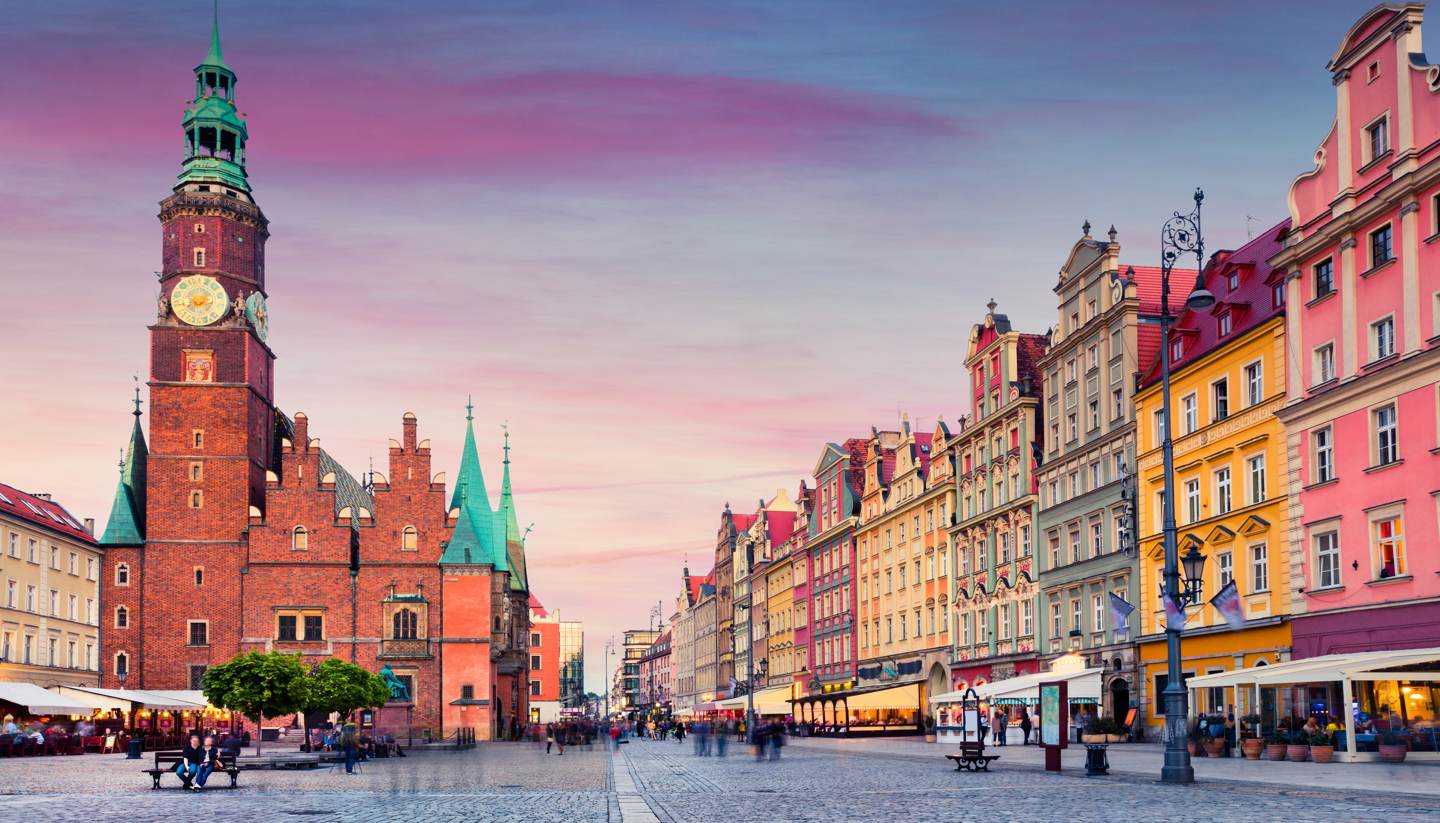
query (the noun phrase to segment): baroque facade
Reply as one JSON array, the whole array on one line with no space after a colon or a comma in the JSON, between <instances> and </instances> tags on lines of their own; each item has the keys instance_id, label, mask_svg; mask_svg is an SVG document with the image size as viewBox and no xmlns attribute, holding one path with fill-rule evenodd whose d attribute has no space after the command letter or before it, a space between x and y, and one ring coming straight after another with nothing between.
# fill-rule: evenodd
<instances>
[{"instance_id":1,"label":"baroque facade","mask_svg":"<svg viewBox=\"0 0 1440 823\"><path fill-rule=\"evenodd\" d=\"M1060 270L1057 284L1058 316L1047 353L1036 362L1043 376L1046 430L1044 459L1037 472L1039 501L1035 563L1041 587L1038 633L1042 665L1073 651L1085 654L1091 667L1104 668L1103 712L1123 720L1129 707L1142 699L1134 658L1140 618L1133 613L1120 625L1110 603L1111 594L1129 603L1138 561L1133 534L1135 450L1133 397L1139 364L1153 358L1159 340L1158 329L1138 325L1139 313L1158 313L1159 269L1122 265L1114 227L1103 241L1091 236L1088 221ZM1128 286L1116 281L1122 271L1135 282Z\"/></svg>"},{"instance_id":2,"label":"baroque facade","mask_svg":"<svg viewBox=\"0 0 1440 823\"><path fill-rule=\"evenodd\" d=\"M956 688L964 688L1037 671L1038 656L1035 614L1039 592L1034 560L1037 455L1042 454L1042 374L1037 364L1048 348L1048 336L1017 332L992 300L983 319L971 330L965 364L970 377L973 413L961 421L945 446L955 462L958 513L949 529L954 558L957 620L953 673Z\"/></svg>"}]
</instances>

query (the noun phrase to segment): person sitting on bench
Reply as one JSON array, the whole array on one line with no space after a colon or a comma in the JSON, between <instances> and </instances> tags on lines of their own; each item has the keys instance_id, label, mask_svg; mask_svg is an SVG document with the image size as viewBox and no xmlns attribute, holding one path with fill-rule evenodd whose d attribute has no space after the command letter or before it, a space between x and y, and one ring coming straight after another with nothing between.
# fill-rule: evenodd
<instances>
[{"instance_id":1,"label":"person sitting on bench","mask_svg":"<svg viewBox=\"0 0 1440 823\"><path fill-rule=\"evenodd\" d=\"M200 750L199 770L195 777L196 790L202 790L210 775L217 769L223 769L220 749L215 745L214 735L205 735L203 746Z\"/></svg>"},{"instance_id":2,"label":"person sitting on bench","mask_svg":"<svg viewBox=\"0 0 1440 823\"><path fill-rule=\"evenodd\" d=\"M191 734L187 743L183 749L181 761L176 765L176 773L182 782L184 788L191 790L199 790L192 784L201 771L203 761L201 749L201 740L199 735Z\"/></svg>"}]
</instances>

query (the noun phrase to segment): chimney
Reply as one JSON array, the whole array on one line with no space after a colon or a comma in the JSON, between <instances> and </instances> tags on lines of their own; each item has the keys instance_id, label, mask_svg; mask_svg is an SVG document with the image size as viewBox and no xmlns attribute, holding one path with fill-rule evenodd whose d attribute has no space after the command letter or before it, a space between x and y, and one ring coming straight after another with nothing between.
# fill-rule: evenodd
<instances>
[{"instance_id":1,"label":"chimney","mask_svg":"<svg viewBox=\"0 0 1440 823\"><path fill-rule=\"evenodd\" d=\"M405 452L414 454L417 449L417 418L413 412L406 412L403 418L403 447Z\"/></svg>"},{"instance_id":2,"label":"chimney","mask_svg":"<svg viewBox=\"0 0 1440 823\"><path fill-rule=\"evenodd\" d=\"M308 426L308 417L302 412L297 412L294 416L294 438L293 442L296 450L300 452L308 452L309 443Z\"/></svg>"},{"instance_id":3,"label":"chimney","mask_svg":"<svg viewBox=\"0 0 1440 823\"><path fill-rule=\"evenodd\" d=\"M52 497L51 493L34 492L30 495L38 499L46 501L51 501Z\"/></svg>"},{"instance_id":4,"label":"chimney","mask_svg":"<svg viewBox=\"0 0 1440 823\"><path fill-rule=\"evenodd\" d=\"M95 532L95 519L92 517L85 517L83 521L84 530L93 536Z\"/></svg>"}]
</instances>

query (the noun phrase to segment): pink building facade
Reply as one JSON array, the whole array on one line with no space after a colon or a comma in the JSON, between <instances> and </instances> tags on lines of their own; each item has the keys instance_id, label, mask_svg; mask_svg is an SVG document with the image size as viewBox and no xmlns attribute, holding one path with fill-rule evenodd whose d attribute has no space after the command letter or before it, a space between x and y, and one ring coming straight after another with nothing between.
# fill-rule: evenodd
<instances>
[{"instance_id":1,"label":"pink building facade","mask_svg":"<svg viewBox=\"0 0 1440 823\"><path fill-rule=\"evenodd\" d=\"M1286 275L1287 405L1278 413L1286 426L1289 451L1292 579L1299 590L1293 633L1296 658L1375 649L1440 646L1440 604L1423 602L1440 598L1440 232L1440 66L1426 64L1421 45L1422 4L1381 5L1364 16L1346 34L1329 65L1336 91L1337 117L1314 157L1315 167L1294 180L1289 193L1291 228L1271 263Z\"/></svg>"},{"instance_id":2,"label":"pink building facade","mask_svg":"<svg viewBox=\"0 0 1440 823\"><path fill-rule=\"evenodd\" d=\"M814 506L809 521L810 590L804 594L811 602L808 638L812 677L805 690L814 694L826 688L838 689L854 685L857 653L854 605L856 601L855 530L857 523L867 440L854 437L839 444L827 443L815 468Z\"/></svg>"}]
</instances>

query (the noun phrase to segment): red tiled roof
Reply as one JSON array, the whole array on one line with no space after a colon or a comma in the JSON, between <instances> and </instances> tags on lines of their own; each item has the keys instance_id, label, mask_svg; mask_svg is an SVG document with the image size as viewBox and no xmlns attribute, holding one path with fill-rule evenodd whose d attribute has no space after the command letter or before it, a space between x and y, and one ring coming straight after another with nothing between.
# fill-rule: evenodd
<instances>
[{"instance_id":1,"label":"red tiled roof","mask_svg":"<svg viewBox=\"0 0 1440 823\"><path fill-rule=\"evenodd\" d=\"M753 524L756 517L755 515L736 514L732 513L732 519L737 531L747 531Z\"/></svg>"},{"instance_id":2,"label":"red tiled roof","mask_svg":"<svg viewBox=\"0 0 1440 823\"><path fill-rule=\"evenodd\" d=\"M766 518L770 539L772 546L778 546L788 540L794 529L797 512L767 511Z\"/></svg>"},{"instance_id":3,"label":"red tiled roof","mask_svg":"<svg viewBox=\"0 0 1440 823\"><path fill-rule=\"evenodd\" d=\"M1183 355L1171 364L1172 370L1182 368L1273 318L1284 314L1285 306L1274 306L1270 282L1272 270L1267 261L1280 251L1283 237L1291 224L1287 218L1258 235L1235 251L1222 250L1213 255L1206 267L1205 285L1215 296L1218 306L1198 312L1181 309L1173 332L1185 338ZM1140 360L1143 387L1160 380L1160 343L1157 330L1154 349L1149 360ZM1178 298L1182 305L1191 283L1177 270L1172 273L1172 300ZM1229 305L1232 316L1230 333L1223 338L1219 335L1217 310L1221 304ZM1228 277L1233 271L1240 274L1239 284L1233 292L1228 287Z\"/></svg>"},{"instance_id":4,"label":"red tiled roof","mask_svg":"<svg viewBox=\"0 0 1440 823\"><path fill-rule=\"evenodd\" d=\"M1155 266L1133 266L1121 264L1119 270L1123 273L1133 269L1135 281L1135 290L1139 303L1139 310L1144 313L1157 314L1160 309L1161 281L1162 273L1160 268ZM1192 269L1177 269L1171 274L1179 281L1188 277L1192 283L1196 271Z\"/></svg>"},{"instance_id":5,"label":"red tiled roof","mask_svg":"<svg viewBox=\"0 0 1440 823\"><path fill-rule=\"evenodd\" d=\"M1017 376L1021 379L1030 378L1034 390L1038 392L1041 386L1042 375L1037 365L1038 360L1048 351L1049 340L1047 335L1037 334L1021 334L1017 342Z\"/></svg>"},{"instance_id":6,"label":"red tiled roof","mask_svg":"<svg viewBox=\"0 0 1440 823\"><path fill-rule=\"evenodd\" d=\"M548 612L543 605L538 599L535 594L530 593L528 597L528 608L542 618L548 616Z\"/></svg>"},{"instance_id":7,"label":"red tiled roof","mask_svg":"<svg viewBox=\"0 0 1440 823\"><path fill-rule=\"evenodd\" d=\"M85 530L84 526L60 504L22 491L6 484L0 483L0 510L6 513L83 543L96 545L96 538Z\"/></svg>"},{"instance_id":8,"label":"red tiled roof","mask_svg":"<svg viewBox=\"0 0 1440 823\"><path fill-rule=\"evenodd\" d=\"M701 588L706 582L706 576L697 576L691 575L687 581L691 603L698 601L701 595ZM711 576L715 573L712 569Z\"/></svg>"}]
</instances>

